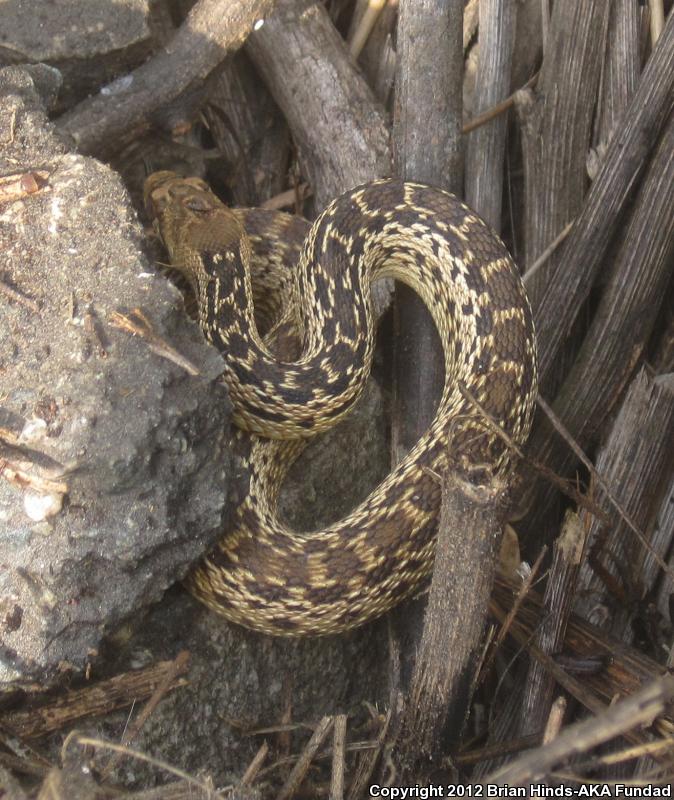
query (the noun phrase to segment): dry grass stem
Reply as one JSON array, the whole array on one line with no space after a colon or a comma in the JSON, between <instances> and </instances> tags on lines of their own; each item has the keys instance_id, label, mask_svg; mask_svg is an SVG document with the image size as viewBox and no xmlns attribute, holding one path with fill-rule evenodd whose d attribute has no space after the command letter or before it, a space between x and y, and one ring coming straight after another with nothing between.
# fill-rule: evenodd
<instances>
[{"instance_id":1,"label":"dry grass stem","mask_svg":"<svg viewBox=\"0 0 674 800\"><path fill-rule=\"evenodd\" d=\"M655 680L643 689L632 696L618 702L594 717L568 727L553 741L529 753L487 777L483 783L513 786L520 786L543 777L555 766L573 755L584 752L617 736L652 723L664 710L674 695L674 676L667 675Z\"/></svg>"},{"instance_id":2,"label":"dry grass stem","mask_svg":"<svg viewBox=\"0 0 674 800\"><path fill-rule=\"evenodd\" d=\"M603 491L610 502L627 525L636 536L641 544L653 557L662 570L668 574L674 576L674 569L667 564L662 557L652 546L644 534L635 523L616 498L606 483L603 477L596 469L594 465L564 426L562 422L556 415L550 405L538 394L537 402L559 434L587 469L597 484Z\"/></svg>"},{"instance_id":3,"label":"dry grass stem","mask_svg":"<svg viewBox=\"0 0 674 800\"><path fill-rule=\"evenodd\" d=\"M528 80L522 87L514 92L508 97L502 101L476 116L463 125L462 132L464 135L484 125L496 117L504 113L516 104L518 92L534 87L537 81L539 76L537 72L533 77Z\"/></svg>"},{"instance_id":4,"label":"dry grass stem","mask_svg":"<svg viewBox=\"0 0 674 800\"><path fill-rule=\"evenodd\" d=\"M70 736L65 740L62 750L64 754L69 744L77 744L84 747L88 746L95 749L108 750L149 764L163 771L180 778L187 783L205 792L208 798L226 798L226 790L214 792L211 786L162 760L158 759L136 750L121 745L117 745L100 739L75 734L74 736Z\"/></svg>"},{"instance_id":5,"label":"dry grass stem","mask_svg":"<svg viewBox=\"0 0 674 800\"><path fill-rule=\"evenodd\" d=\"M565 240L573 227L574 221L570 221L541 253L524 273L522 279L526 286L527 284L555 251L560 244Z\"/></svg>"},{"instance_id":6,"label":"dry grass stem","mask_svg":"<svg viewBox=\"0 0 674 800\"><path fill-rule=\"evenodd\" d=\"M509 631L513 621L516 617L522 603L530 590L537 575L544 558L547 552L547 547L543 546L527 577L520 587L511 608L503 621L495 638L488 658L484 666L483 675L486 675L492 664L495 656Z\"/></svg>"},{"instance_id":7,"label":"dry grass stem","mask_svg":"<svg viewBox=\"0 0 674 800\"><path fill-rule=\"evenodd\" d=\"M81 689L71 690L62 694L54 701L38 708L4 712L3 717L3 725L16 734L28 739L42 736L53 731L61 729L79 719L90 716L99 715L130 706L133 701L152 695L159 684L163 683L167 672L173 675L171 688L174 689L184 684L179 680L175 680L175 661L157 663L145 668L125 673Z\"/></svg>"},{"instance_id":8,"label":"dry grass stem","mask_svg":"<svg viewBox=\"0 0 674 800\"><path fill-rule=\"evenodd\" d=\"M354 59L357 59L365 45L375 24L386 4L387 0L369 0L366 10L353 34L352 38L349 44L349 52Z\"/></svg>"}]
</instances>

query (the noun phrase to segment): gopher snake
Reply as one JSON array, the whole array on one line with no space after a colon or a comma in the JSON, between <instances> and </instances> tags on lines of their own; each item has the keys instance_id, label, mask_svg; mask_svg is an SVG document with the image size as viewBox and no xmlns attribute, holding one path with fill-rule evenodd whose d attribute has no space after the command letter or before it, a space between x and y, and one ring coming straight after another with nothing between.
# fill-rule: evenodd
<instances>
[{"instance_id":1,"label":"gopher snake","mask_svg":"<svg viewBox=\"0 0 674 800\"><path fill-rule=\"evenodd\" d=\"M230 530L188 578L188 587L199 599L230 620L275 635L313 635L339 632L373 619L416 591L431 570L440 497L437 475L449 468L481 468L488 474L504 477L513 469L511 453L467 399L463 387L517 444L528 436L536 390L535 342L530 310L519 276L504 246L482 220L456 198L440 190L395 180L381 180L353 189L331 203L312 226L278 212L228 210L202 181L164 172L149 176L145 189L147 208L175 266L186 274L195 290L203 332L225 355L224 375L234 407L234 421L249 434L238 433L248 478L248 494L235 513ZM373 324L369 286L381 277L393 277L411 285L430 309L444 348L445 386L433 423L414 448L348 517L314 534L296 534L280 524L275 511L279 488L304 439L333 425L355 402L370 371L373 349ZM288 332L300 331L302 348L289 360L274 354L279 341L293 339ZM253 299L263 305L272 331L263 340L253 317ZM291 264L307 231L298 264Z\"/></svg>"}]
</instances>

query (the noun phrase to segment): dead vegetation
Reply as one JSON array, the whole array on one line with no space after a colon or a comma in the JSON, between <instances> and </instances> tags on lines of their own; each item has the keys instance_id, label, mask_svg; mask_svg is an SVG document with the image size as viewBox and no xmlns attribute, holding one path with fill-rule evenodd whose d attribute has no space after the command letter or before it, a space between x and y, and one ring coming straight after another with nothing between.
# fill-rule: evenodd
<instances>
[{"instance_id":1,"label":"dead vegetation","mask_svg":"<svg viewBox=\"0 0 674 800\"><path fill-rule=\"evenodd\" d=\"M372 786L577 784L617 781L633 786L668 785L674 777L674 741L671 602L674 580L674 310L671 301L674 247L674 14L662 0L571 0L553 2L496 0L336 0L326 3L201 0L173 5L181 26L165 33L166 46L134 73L135 87L113 106L102 97L84 100L55 120L81 151L112 160L136 194L143 171L191 163L236 204L286 208L311 215L344 189L387 173L436 184L464 195L503 237L523 270L539 334L541 384L538 419L513 495L519 558L534 565L524 578L510 570L493 577L507 487L491 486L481 495L446 478L435 574L425 609L412 605L394 614L389 627L389 707L352 717L340 712L301 724L290 719L251 733L260 740L258 753L234 786L222 787L132 749L135 736L162 698L189 680L187 655L26 705L9 696L0 710L0 798L73 798L364 798ZM392 447L394 459L415 441L432 412L441 377L434 331L416 299L396 289L392 327L404 337L393 360ZM41 754L40 737L148 698L120 742L105 742L71 732L65 737L58 762ZM110 782L113 769L122 758L151 761L160 788L131 791ZM125 328L159 347L146 325ZM5 182L7 191L34 191L17 180ZM6 287L7 302L32 302ZM378 297L382 309L390 301L386 289Z\"/></svg>"}]
</instances>

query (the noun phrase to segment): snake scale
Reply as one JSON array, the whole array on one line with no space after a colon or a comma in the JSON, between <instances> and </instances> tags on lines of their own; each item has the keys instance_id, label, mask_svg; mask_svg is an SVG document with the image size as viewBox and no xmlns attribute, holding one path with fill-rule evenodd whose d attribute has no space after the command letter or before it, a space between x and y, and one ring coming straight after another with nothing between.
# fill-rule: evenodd
<instances>
[{"instance_id":1,"label":"snake scale","mask_svg":"<svg viewBox=\"0 0 674 800\"><path fill-rule=\"evenodd\" d=\"M145 190L147 210L174 266L187 276L195 293L202 332L225 356L224 377L231 397L249 490L220 541L187 578L188 588L198 598L231 621L274 635L314 635L341 632L377 617L417 591L431 572L441 492L438 476L450 469L507 479L514 468L512 451L485 420L485 412L517 444L524 443L530 428L536 392L536 353L532 316L518 272L502 242L477 215L455 197L438 189L391 179L378 180L347 192L329 205L312 225L280 212L227 209L200 179L159 172L148 177ZM428 431L388 476L348 517L319 531L299 535L282 524L275 513L279 487L305 439L335 424L355 403L369 374L373 353L373 318L370 283L386 276L409 284L426 304L438 329L444 352L445 383L438 409ZM257 325L268 328L263 338Z\"/></svg>"}]
</instances>

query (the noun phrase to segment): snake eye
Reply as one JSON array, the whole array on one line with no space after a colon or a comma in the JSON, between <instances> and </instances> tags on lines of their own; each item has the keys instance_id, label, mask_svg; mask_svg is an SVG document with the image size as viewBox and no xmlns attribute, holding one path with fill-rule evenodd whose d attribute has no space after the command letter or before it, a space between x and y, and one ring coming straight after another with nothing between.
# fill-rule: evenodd
<instances>
[{"instance_id":1,"label":"snake eye","mask_svg":"<svg viewBox=\"0 0 674 800\"><path fill-rule=\"evenodd\" d=\"M201 195L190 195L184 202L185 207L196 212L208 212L213 210L213 204L208 197Z\"/></svg>"}]
</instances>

